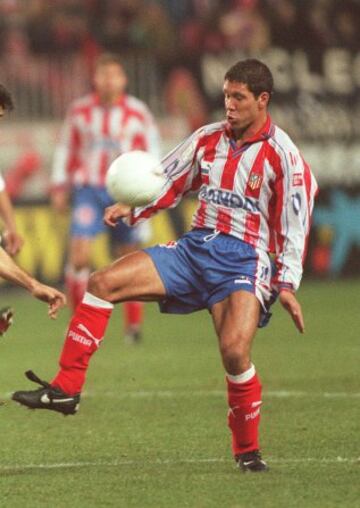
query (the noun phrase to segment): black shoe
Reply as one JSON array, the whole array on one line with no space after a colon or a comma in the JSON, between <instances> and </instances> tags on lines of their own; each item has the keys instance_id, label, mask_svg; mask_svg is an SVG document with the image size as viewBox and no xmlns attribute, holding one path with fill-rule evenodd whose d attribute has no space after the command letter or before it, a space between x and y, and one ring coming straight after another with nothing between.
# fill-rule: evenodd
<instances>
[{"instance_id":1,"label":"black shoe","mask_svg":"<svg viewBox=\"0 0 360 508\"><path fill-rule=\"evenodd\" d=\"M66 415L74 414L78 411L80 400L80 394L70 396L59 389L51 386L48 382L43 381L36 376L32 371L27 371L25 374L28 379L41 385L43 387L36 390L28 391L17 391L12 394L12 400L13 400L31 409L46 409L56 411Z\"/></svg>"},{"instance_id":2,"label":"black shoe","mask_svg":"<svg viewBox=\"0 0 360 508\"><path fill-rule=\"evenodd\" d=\"M266 463L262 458L259 450L255 450L242 454L236 455L235 458L236 463L243 472L247 472L247 471L256 473L259 472L267 472L269 469Z\"/></svg>"}]
</instances>

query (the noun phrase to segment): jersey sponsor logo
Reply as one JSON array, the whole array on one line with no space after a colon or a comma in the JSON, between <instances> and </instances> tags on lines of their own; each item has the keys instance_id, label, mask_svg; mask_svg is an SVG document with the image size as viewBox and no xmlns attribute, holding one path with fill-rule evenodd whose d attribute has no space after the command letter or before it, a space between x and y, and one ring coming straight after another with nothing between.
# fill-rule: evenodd
<instances>
[{"instance_id":1,"label":"jersey sponsor logo","mask_svg":"<svg viewBox=\"0 0 360 508\"><path fill-rule=\"evenodd\" d=\"M259 213L259 207L257 201L252 198L244 197L234 192L216 188L204 186L200 190L199 195L199 199L202 199L209 203L211 203L225 207L230 208L241 208L253 213Z\"/></svg>"}]
</instances>

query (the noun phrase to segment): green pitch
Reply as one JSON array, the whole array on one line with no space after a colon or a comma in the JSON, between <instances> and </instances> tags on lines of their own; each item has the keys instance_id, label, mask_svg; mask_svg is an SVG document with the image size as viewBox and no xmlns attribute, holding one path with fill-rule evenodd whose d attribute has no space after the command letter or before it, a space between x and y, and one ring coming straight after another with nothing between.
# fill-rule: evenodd
<instances>
[{"instance_id":1,"label":"green pitch","mask_svg":"<svg viewBox=\"0 0 360 508\"><path fill-rule=\"evenodd\" d=\"M209 317L206 312L183 317L159 315L156 305L148 305L144 342L136 348L122 344L120 309L115 310L107 336L101 349L93 359L79 414L67 418L55 413L29 411L9 401L9 391L35 387L23 377L23 372L31 367L43 379L50 379L54 373L68 315L66 310L55 323L47 319L45 306L23 293L2 293L3 304L12 304L16 311L15 324L0 344L1 398L7 403L1 407L0 506L12 508L75 508L79 507L230 508L250 507L297 508L359 507L359 446L360 398L359 377L360 281L334 283L305 283L299 295L306 317L306 335L300 336L283 310L276 304L271 326L258 333L253 356L264 386L262 417L262 449L272 471L264 475L243 475L234 466L230 453L230 438L226 425L226 405L223 374Z\"/></svg>"}]
</instances>

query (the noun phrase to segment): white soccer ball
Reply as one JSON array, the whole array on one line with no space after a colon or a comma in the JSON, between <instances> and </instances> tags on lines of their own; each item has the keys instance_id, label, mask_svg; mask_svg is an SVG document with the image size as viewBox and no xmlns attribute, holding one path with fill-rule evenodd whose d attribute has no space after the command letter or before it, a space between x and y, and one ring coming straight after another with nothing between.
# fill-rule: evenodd
<instances>
[{"instance_id":1,"label":"white soccer ball","mask_svg":"<svg viewBox=\"0 0 360 508\"><path fill-rule=\"evenodd\" d=\"M166 180L159 160L153 155L145 151L135 150L121 155L112 162L107 172L106 179L106 187L109 194L114 200L133 207L147 205L159 196Z\"/></svg>"}]
</instances>

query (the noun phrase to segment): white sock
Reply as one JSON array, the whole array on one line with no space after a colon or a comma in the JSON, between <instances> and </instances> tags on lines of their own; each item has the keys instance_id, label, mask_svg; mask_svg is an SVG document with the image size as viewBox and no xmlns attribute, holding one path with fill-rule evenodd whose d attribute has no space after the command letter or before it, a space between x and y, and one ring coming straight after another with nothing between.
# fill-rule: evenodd
<instances>
[{"instance_id":1,"label":"white sock","mask_svg":"<svg viewBox=\"0 0 360 508\"><path fill-rule=\"evenodd\" d=\"M250 368L244 372L238 375L233 375L226 373L226 375L229 380L230 381L234 383L244 383L248 381L254 376L256 372L255 367L252 363Z\"/></svg>"},{"instance_id":2,"label":"white sock","mask_svg":"<svg viewBox=\"0 0 360 508\"><path fill-rule=\"evenodd\" d=\"M94 295L88 292L85 292L82 302L88 305L100 308L111 309L113 309L114 305L113 304Z\"/></svg>"}]
</instances>

